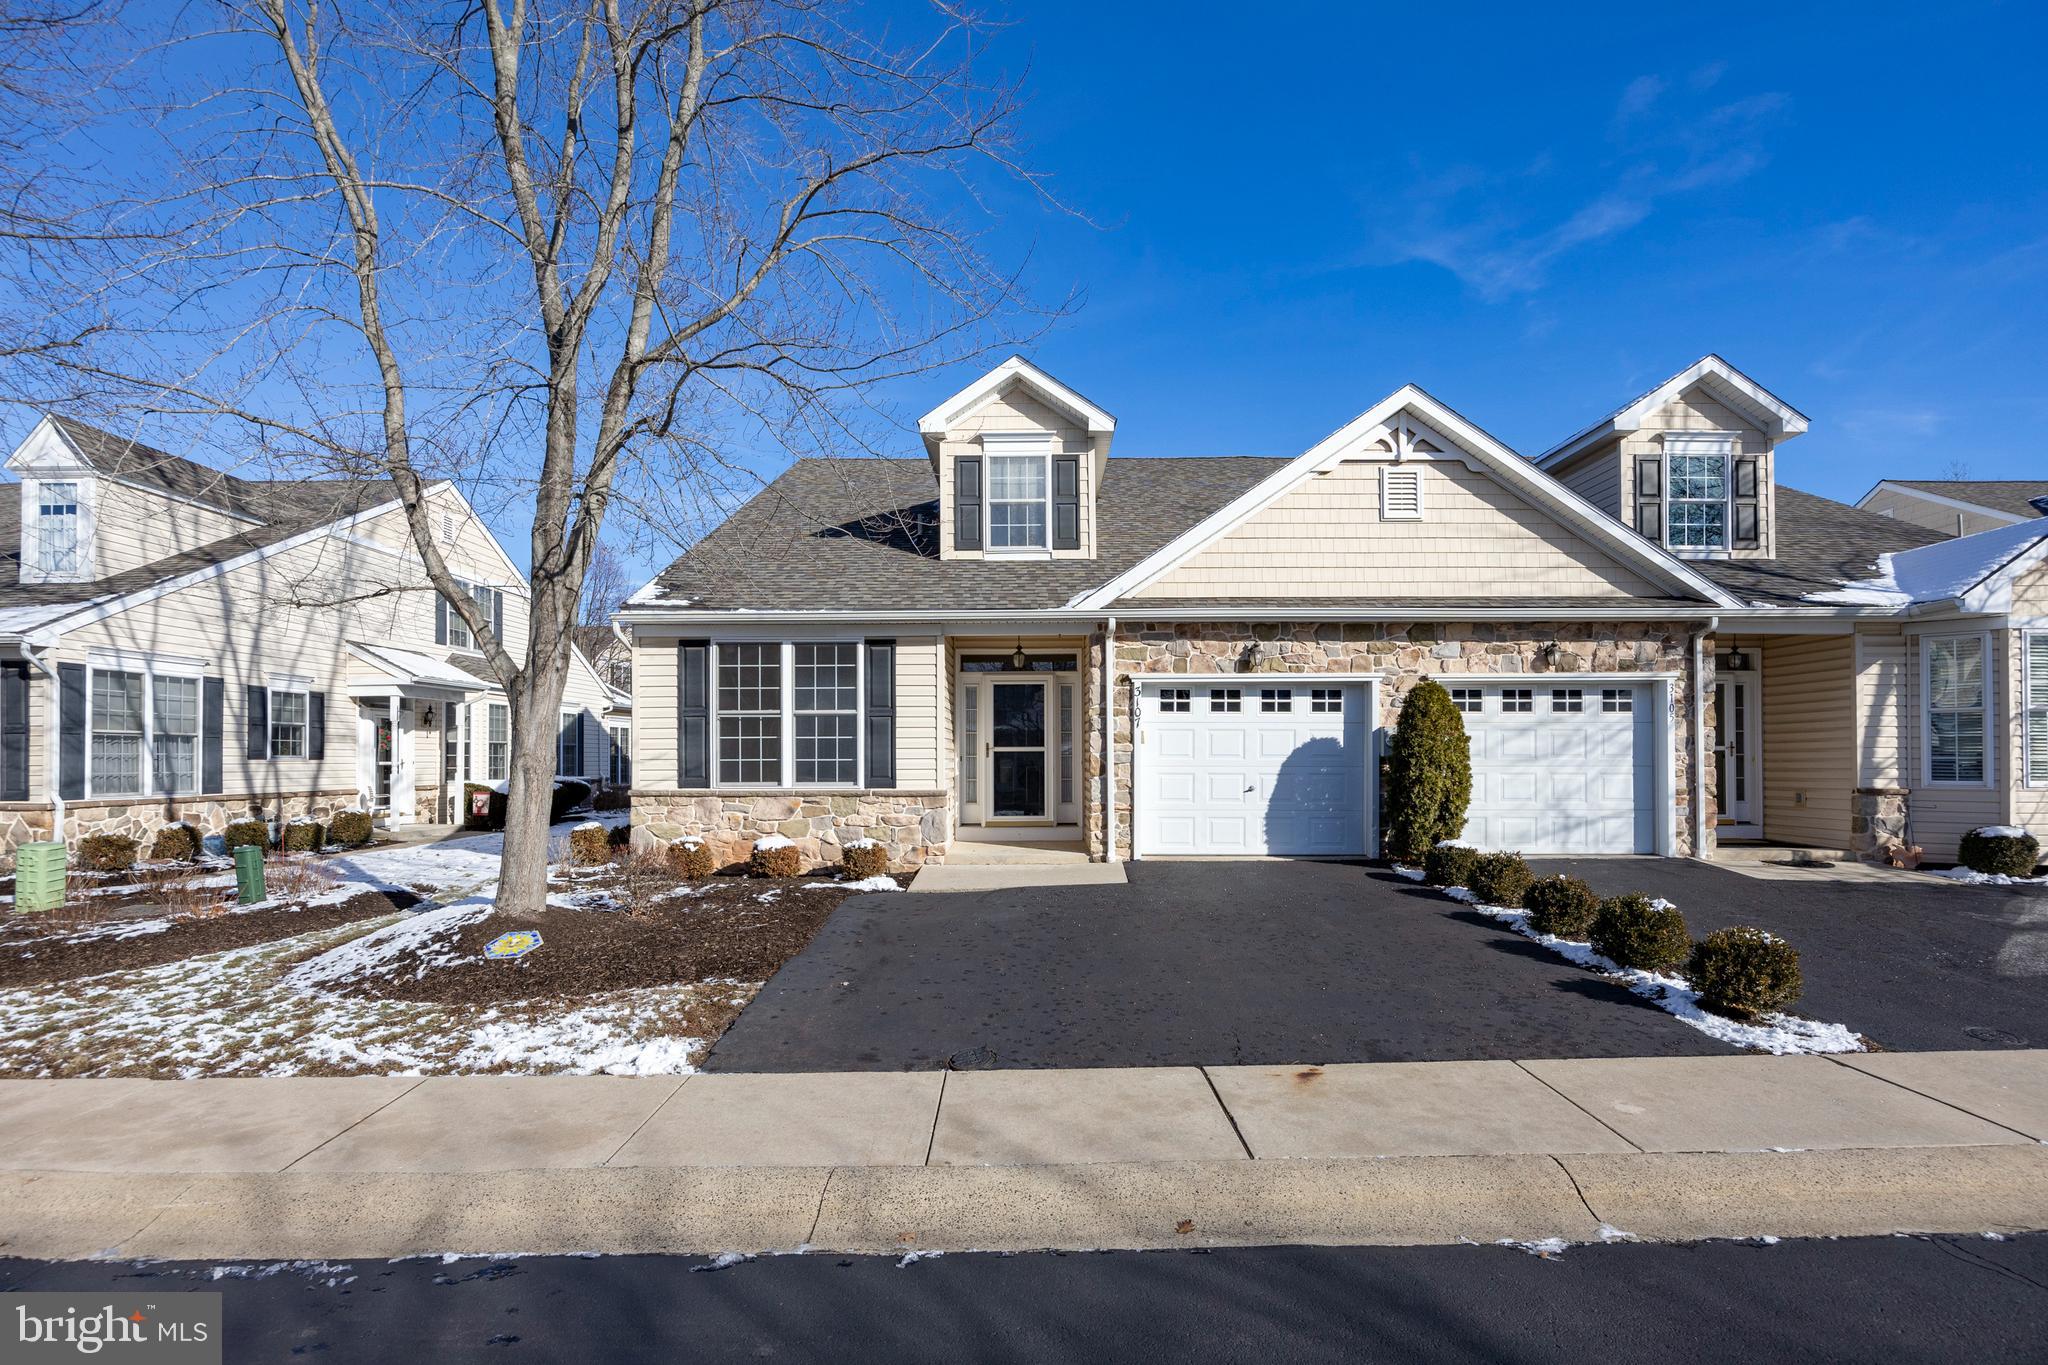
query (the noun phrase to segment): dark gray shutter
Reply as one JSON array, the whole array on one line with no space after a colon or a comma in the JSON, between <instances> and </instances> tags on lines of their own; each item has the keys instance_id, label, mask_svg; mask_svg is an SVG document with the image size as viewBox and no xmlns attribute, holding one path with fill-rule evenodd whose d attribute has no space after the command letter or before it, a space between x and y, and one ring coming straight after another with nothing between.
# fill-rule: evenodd
<instances>
[{"instance_id":1,"label":"dark gray shutter","mask_svg":"<svg viewBox=\"0 0 2048 1365\"><path fill-rule=\"evenodd\" d=\"M201 792L208 794L223 793L224 682L221 678L207 677L202 684L201 755Z\"/></svg>"},{"instance_id":2,"label":"dark gray shutter","mask_svg":"<svg viewBox=\"0 0 2048 1365\"><path fill-rule=\"evenodd\" d=\"M678 735L679 783L683 788L704 788L710 786L710 645L707 640L678 642Z\"/></svg>"},{"instance_id":3,"label":"dark gray shutter","mask_svg":"<svg viewBox=\"0 0 2048 1365\"><path fill-rule=\"evenodd\" d=\"M88 713L87 669L81 664L60 664L58 669L60 701L59 796L66 800L81 800L85 794L85 742Z\"/></svg>"},{"instance_id":4,"label":"dark gray shutter","mask_svg":"<svg viewBox=\"0 0 2048 1365\"><path fill-rule=\"evenodd\" d=\"M896 764L895 641L871 639L866 642L866 784L869 788L889 789L896 787Z\"/></svg>"},{"instance_id":5,"label":"dark gray shutter","mask_svg":"<svg viewBox=\"0 0 2048 1365\"><path fill-rule=\"evenodd\" d=\"M982 461L979 456L960 456L955 459L954 495L955 509L955 548L959 550L979 550L983 548L982 528L983 524Z\"/></svg>"},{"instance_id":6,"label":"dark gray shutter","mask_svg":"<svg viewBox=\"0 0 2048 1365\"><path fill-rule=\"evenodd\" d=\"M1733 488L1733 549L1757 549L1760 544L1760 507L1758 458L1754 456L1739 456L1734 463Z\"/></svg>"},{"instance_id":7,"label":"dark gray shutter","mask_svg":"<svg viewBox=\"0 0 2048 1365\"><path fill-rule=\"evenodd\" d=\"M246 686L245 691L246 714L245 737L245 756L253 761L268 758L268 690L258 686Z\"/></svg>"},{"instance_id":8,"label":"dark gray shutter","mask_svg":"<svg viewBox=\"0 0 2048 1365\"><path fill-rule=\"evenodd\" d=\"M25 801L29 800L29 664L25 661L0 664L0 800Z\"/></svg>"},{"instance_id":9,"label":"dark gray shutter","mask_svg":"<svg viewBox=\"0 0 2048 1365\"><path fill-rule=\"evenodd\" d=\"M435 599L435 643L444 645L448 643L449 604L446 599L437 592Z\"/></svg>"},{"instance_id":10,"label":"dark gray shutter","mask_svg":"<svg viewBox=\"0 0 2048 1365\"><path fill-rule=\"evenodd\" d=\"M1078 476L1079 459L1060 456L1054 460L1053 549L1076 550L1080 548L1078 521L1079 513Z\"/></svg>"},{"instance_id":11,"label":"dark gray shutter","mask_svg":"<svg viewBox=\"0 0 2048 1365\"><path fill-rule=\"evenodd\" d=\"M1635 461L1635 526L1639 534L1654 542L1663 543L1663 461L1660 455L1638 455Z\"/></svg>"},{"instance_id":12,"label":"dark gray shutter","mask_svg":"<svg viewBox=\"0 0 2048 1365\"><path fill-rule=\"evenodd\" d=\"M325 693L320 690L308 693L308 758L315 760L324 759L325 734Z\"/></svg>"},{"instance_id":13,"label":"dark gray shutter","mask_svg":"<svg viewBox=\"0 0 2048 1365\"><path fill-rule=\"evenodd\" d=\"M491 627L493 635L502 643L504 639L504 618L503 614L504 596L501 590L491 589Z\"/></svg>"}]
</instances>

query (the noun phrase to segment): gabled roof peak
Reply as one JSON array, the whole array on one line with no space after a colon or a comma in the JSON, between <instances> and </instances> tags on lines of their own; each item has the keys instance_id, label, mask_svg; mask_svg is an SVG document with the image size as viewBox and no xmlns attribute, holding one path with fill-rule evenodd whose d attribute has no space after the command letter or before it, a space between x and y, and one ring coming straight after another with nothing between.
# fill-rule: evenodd
<instances>
[{"instance_id":1,"label":"gabled roof peak","mask_svg":"<svg viewBox=\"0 0 2048 1365\"><path fill-rule=\"evenodd\" d=\"M1708 390L1716 400L1757 424L1773 440L1785 440L1802 433L1808 428L1808 418L1718 355L1710 353L1534 458L1537 466L1547 469L1608 438L1639 430L1651 412L1697 386Z\"/></svg>"},{"instance_id":2,"label":"gabled roof peak","mask_svg":"<svg viewBox=\"0 0 2048 1365\"><path fill-rule=\"evenodd\" d=\"M1091 436L1109 437L1117 427L1114 416L1018 354L1012 356L933 408L919 419L919 430L928 443L936 442L968 412L1015 384L1029 389L1037 398L1074 419Z\"/></svg>"}]
</instances>

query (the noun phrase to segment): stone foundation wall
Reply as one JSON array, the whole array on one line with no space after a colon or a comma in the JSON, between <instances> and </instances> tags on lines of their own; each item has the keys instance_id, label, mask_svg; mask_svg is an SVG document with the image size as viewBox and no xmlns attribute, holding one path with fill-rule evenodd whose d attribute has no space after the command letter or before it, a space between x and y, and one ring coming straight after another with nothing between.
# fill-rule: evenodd
<instances>
[{"instance_id":1,"label":"stone foundation wall","mask_svg":"<svg viewBox=\"0 0 2048 1365\"><path fill-rule=\"evenodd\" d=\"M906 870L943 861L952 838L951 800L948 793L933 791L796 792L634 791L631 798L632 843L636 849L657 848L685 838L706 842L722 864L745 861L758 839L778 833L794 840L807 868L839 863L845 841L870 838L887 849L891 869Z\"/></svg>"},{"instance_id":2,"label":"stone foundation wall","mask_svg":"<svg viewBox=\"0 0 2048 1365\"><path fill-rule=\"evenodd\" d=\"M1884 862L1888 849L1905 846L1910 793L1899 788L1858 788L1852 797L1851 822L1851 850L1864 860Z\"/></svg>"},{"instance_id":3,"label":"stone foundation wall","mask_svg":"<svg viewBox=\"0 0 2048 1365\"><path fill-rule=\"evenodd\" d=\"M353 788L345 791L284 793L261 797L189 797L66 802L65 809L66 842L75 847L79 838L96 834L120 834L136 839L145 852L157 831L170 824L191 823L204 835L222 833L230 822L252 818L273 822L306 815L324 822L335 813L356 807L358 795ZM10 803L0 810L0 856L11 868L13 850L19 843L49 839L53 816L48 804Z\"/></svg>"},{"instance_id":4,"label":"stone foundation wall","mask_svg":"<svg viewBox=\"0 0 2048 1365\"><path fill-rule=\"evenodd\" d=\"M1467 675L1490 677L1599 672L1668 673L1676 680L1670 690L1673 780L1677 805L1675 852L1692 853L1692 736L1687 627L1677 623L1368 623L1320 624L1119 622L1114 663L1117 858L1130 855L1132 739L1128 675L1378 674L1382 725L1391 729L1408 690L1422 678ZM1089 829L1091 853L1101 855L1099 821ZM1710 763L1705 770L1709 811L1713 801L1713 771ZM1256 658L1247 664L1247 646L1258 645ZM1711 640L1702 651L1711 658Z\"/></svg>"}]
</instances>

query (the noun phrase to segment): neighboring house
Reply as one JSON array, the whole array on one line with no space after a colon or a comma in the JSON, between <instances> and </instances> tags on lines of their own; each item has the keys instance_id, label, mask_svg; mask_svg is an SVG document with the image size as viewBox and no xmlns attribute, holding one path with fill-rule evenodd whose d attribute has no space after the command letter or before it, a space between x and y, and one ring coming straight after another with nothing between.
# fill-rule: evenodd
<instances>
[{"instance_id":1,"label":"neighboring house","mask_svg":"<svg viewBox=\"0 0 2048 1365\"><path fill-rule=\"evenodd\" d=\"M2048 514L2048 481L1914 480L1884 480L1857 502L1859 508L1955 536L1967 535L2025 522Z\"/></svg>"},{"instance_id":2,"label":"neighboring house","mask_svg":"<svg viewBox=\"0 0 2048 1365\"><path fill-rule=\"evenodd\" d=\"M606 785L631 788L632 780L632 697L630 691L615 686L608 689L609 699L602 716L607 742L607 768L605 779Z\"/></svg>"},{"instance_id":3,"label":"neighboring house","mask_svg":"<svg viewBox=\"0 0 2048 1365\"><path fill-rule=\"evenodd\" d=\"M2031 540L1954 598L1919 598L1963 574L1918 574L1908 556L1938 534L1784 487L1778 461L1807 418L1711 355L1530 461L1418 388L1403 387L1295 458L1110 458L1117 422L1107 411L1020 358L1006 362L923 417L924 459L801 460L631 598L618 617L633 636L637 736L633 818L639 843L702 837L730 852L773 829L827 860L851 837L881 838L900 865L945 858L963 840L1063 841L1096 857L1376 853L1383 740L1409 687L1427 675L1448 685L1471 734L1474 781L1466 838L1528 853L1711 853L1719 839L1761 839L1870 855L1909 837L1945 859L1971 824L2043 821L2048 767L2048 579ZM1849 589L1903 561L1910 587Z\"/></svg>"},{"instance_id":4,"label":"neighboring house","mask_svg":"<svg viewBox=\"0 0 2048 1365\"><path fill-rule=\"evenodd\" d=\"M385 481L243 479L62 417L45 417L5 462L20 485L0 495L0 748L0 853L25 840L121 831L142 839L178 819L214 833L235 818L285 819L362 807L382 812L389 826L459 819L462 781L502 779L510 747L509 707L458 616L431 590L393 490ZM486 607L515 658L525 649L525 579L456 489L445 482L430 489L431 514L449 565ZM602 781L610 764L603 718L612 696L579 655L572 666L558 751L568 771Z\"/></svg>"}]
</instances>

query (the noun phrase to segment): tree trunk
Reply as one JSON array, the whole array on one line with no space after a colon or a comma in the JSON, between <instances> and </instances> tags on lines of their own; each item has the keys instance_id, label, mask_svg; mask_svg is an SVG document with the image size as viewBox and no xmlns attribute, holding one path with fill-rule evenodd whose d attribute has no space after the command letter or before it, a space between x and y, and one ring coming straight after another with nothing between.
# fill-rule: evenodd
<instances>
[{"instance_id":1,"label":"tree trunk","mask_svg":"<svg viewBox=\"0 0 2048 1365\"><path fill-rule=\"evenodd\" d=\"M566 661L558 661L558 652L534 650L520 685L509 693L511 742L506 824L495 913L513 919L537 919L545 909L549 863L549 832L561 698L566 678Z\"/></svg>"}]
</instances>

